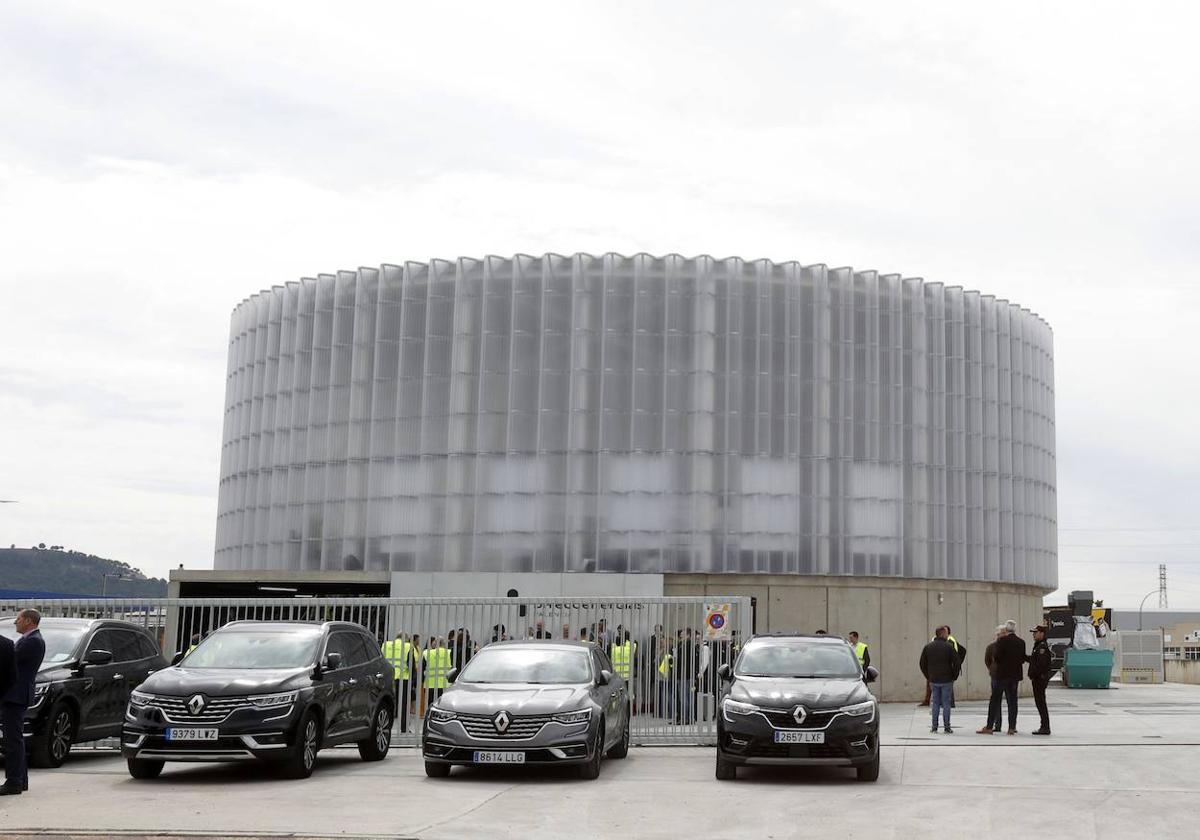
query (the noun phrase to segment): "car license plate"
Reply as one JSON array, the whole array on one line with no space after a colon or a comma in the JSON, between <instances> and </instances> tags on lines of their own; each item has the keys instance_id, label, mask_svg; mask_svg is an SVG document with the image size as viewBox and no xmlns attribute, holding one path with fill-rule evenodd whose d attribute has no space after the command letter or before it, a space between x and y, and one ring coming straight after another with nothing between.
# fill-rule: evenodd
<instances>
[{"instance_id":1,"label":"car license plate","mask_svg":"<svg viewBox=\"0 0 1200 840\"><path fill-rule=\"evenodd\" d=\"M821 744L824 744L824 739L825 733L822 731L776 731L774 737L775 743Z\"/></svg>"},{"instance_id":2,"label":"car license plate","mask_svg":"<svg viewBox=\"0 0 1200 840\"><path fill-rule=\"evenodd\" d=\"M473 762L479 764L507 764L511 763L518 764L525 762L525 752L519 752L475 751L473 755Z\"/></svg>"},{"instance_id":3,"label":"car license plate","mask_svg":"<svg viewBox=\"0 0 1200 840\"><path fill-rule=\"evenodd\" d=\"M214 728L183 728L176 727L166 729L165 739L169 741L214 741L218 739L218 729Z\"/></svg>"}]
</instances>

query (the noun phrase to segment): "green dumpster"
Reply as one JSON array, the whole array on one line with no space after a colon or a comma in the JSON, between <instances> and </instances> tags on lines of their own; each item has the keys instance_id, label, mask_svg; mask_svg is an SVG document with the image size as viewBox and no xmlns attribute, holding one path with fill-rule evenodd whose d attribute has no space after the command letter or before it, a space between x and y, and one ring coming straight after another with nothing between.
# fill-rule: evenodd
<instances>
[{"instance_id":1,"label":"green dumpster","mask_svg":"<svg viewBox=\"0 0 1200 840\"><path fill-rule=\"evenodd\" d=\"M1068 688L1109 688L1114 660L1114 652L1110 650L1094 650L1072 648L1066 649L1063 672L1063 679Z\"/></svg>"}]
</instances>

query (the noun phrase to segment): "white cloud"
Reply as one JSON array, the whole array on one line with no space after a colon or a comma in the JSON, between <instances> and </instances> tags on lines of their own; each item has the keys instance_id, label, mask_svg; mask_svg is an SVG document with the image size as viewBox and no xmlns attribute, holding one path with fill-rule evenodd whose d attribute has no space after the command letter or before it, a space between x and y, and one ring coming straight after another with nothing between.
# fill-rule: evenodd
<instances>
[{"instance_id":1,"label":"white cloud","mask_svg":"<svg viewBox=\"0 0 1200 840\"><path fill-rule=\"evenodd\" d=\"M0 496L22 500L0 510L0 541L62 543L128 560L152 572L211 563L228 315L239 300L266 286L333 269L440 256L575 250L742 254L895 271L1009 297L1038 312L1056 328L1060 522L1068 527L1200 526L1193 509L1200 456L1195 440L1197 348L1191 333L1200 313L1190 282L1197 256L1200 121L1189 89L1200 65L1190 42L1197 15L1188 4L1058 4L986 12L975 6L813 5L610 4L589 13L567 5L357 6L334 15L304 3L272 8L220 2L189 8L147 4L8 4L0 15L0 109L13 116L0 139L0 228L6 263L0 286L0 406L8 442L0 452ZM1154 565L1080 564L1082 557L1162 557L1200 582L1196 550L1064 550L1063 588L1108 589L1110 603L1154 586ZM1104 541L1150 542L1134 533ZM1191 533L1154 541L1200 541Z\"/></svg>"}]
</instances>

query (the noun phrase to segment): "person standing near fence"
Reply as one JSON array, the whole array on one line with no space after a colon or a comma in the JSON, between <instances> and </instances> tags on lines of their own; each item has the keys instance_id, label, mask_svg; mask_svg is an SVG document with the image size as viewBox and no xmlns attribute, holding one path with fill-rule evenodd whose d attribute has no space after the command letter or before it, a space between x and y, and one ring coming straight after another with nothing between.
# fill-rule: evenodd
<instances>
[{"instance_id":1,"label":"person standing near fence","mask_svg":"<svg viewBox=\"0 0 1200 840\"><path fill-rule=\"evenodd\" d=\"M445 645L441 638L435 638L430 640L430 646L424 653L425 668L426 706L432 705L442 694L448 686L448 672L453 667L451 651Z\"/></svg>"},{"instance_id":2,"label":"person standing near fence","mask_svg":"<svg viewBox=\"0 0 1200 840\"><path fill-rule=\"evenodd\" d=\"M34 609L23 609L16 615L15 628L20 635L13 648L15 671L12 683L0 699L0 721L4 727L5 781L0 788L0 795L19 795L28 789L27 759L23 731L25 712L33 702L35 678L45 656L45 645L39 630L40 614Z\"/></svg>"},{"instance_id":3,"label":"person standing near fence","mask_svg":"<svg viewBox=\"0 0 1200 840\"><path fill-rule=\"evenodd\" d=\"M669 639L665 634L660 632L658 639L658 663L656 668L657 690L657 716L668 720L672 717L674 708L674 694L673 690L674 680L674 658Z\"/></svg>"},{"instance_id":4,"label":"person standing near fence","mask_svg":"<svg viewBox=\"0 0 1200 840\"><path fill-rule=\"evenodd\" d=\"M406 633L397 632L396 637L383 643L382 648L383 656L392 664L396 693L396 701L399 707L399 716L400 732L407 732L411 673L413 662L413 646Z\"/></svg>"},{"instance_id":5,"label":"person standing near fence","mask_svg":"<svg viewBox=\"0 0 1200 840\"><path fill-rule=\"evenodd\" d=\"M849 643L854 650L856 657L864 671L870 666L871 660L868 645L860 641L860 637L858 631L851 631L848 635L848 639Z\"/></svg>"}]
</instances>

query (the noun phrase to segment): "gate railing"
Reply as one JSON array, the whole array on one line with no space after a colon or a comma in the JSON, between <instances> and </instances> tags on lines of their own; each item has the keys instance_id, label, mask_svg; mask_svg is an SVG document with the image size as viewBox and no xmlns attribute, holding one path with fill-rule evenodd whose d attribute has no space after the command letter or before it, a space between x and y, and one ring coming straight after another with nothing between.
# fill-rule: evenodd
<instances>
[{"instance_id":1,"label":"gate railing","mask_svg":"<svg viewBox=\"0 0 1200 840\"><path fill-rule=\"evenodd\" d=\"M30 606L49 617L113 618L131 622L152 632L168 660L231 620L351 621L368 628L382 647L389 639L400 642L391 646L400 705L394 735L396 744L418 744L425 708L442 690L430 683L427 665L433 649L446 648L454 665L461 667L483 646L500 639L549 638L585 639L601 646L614 661L614 669L628 680L633 700L631 738L634 744L715 744L719 666L732 663L740 643L751 635L751 601L747 596L706 596L676 597L591 597L557 596L509 598L192 598L128 599L122 598L0 601L0 617Z\"/></svg>"}]
</instances>

